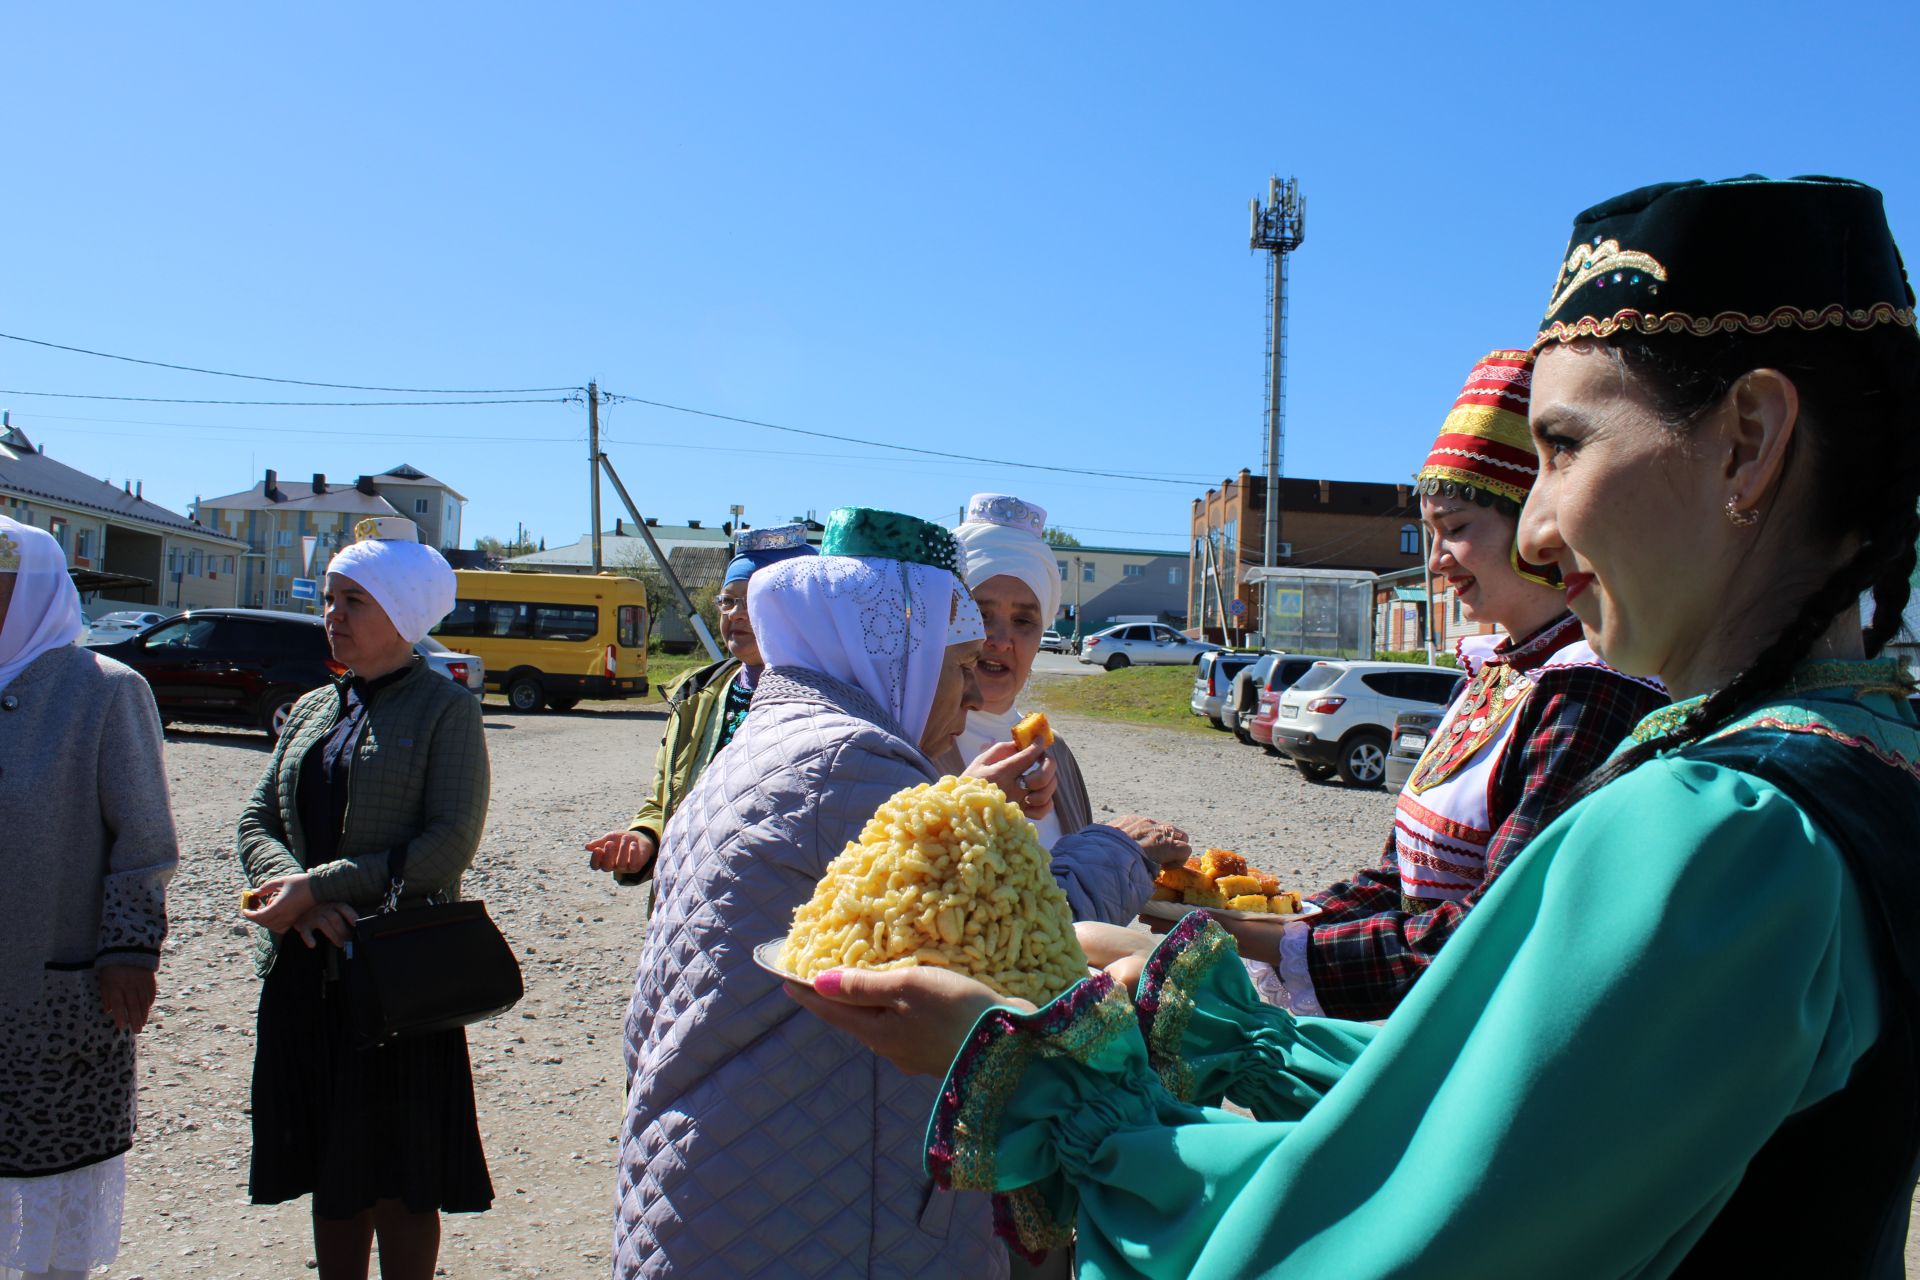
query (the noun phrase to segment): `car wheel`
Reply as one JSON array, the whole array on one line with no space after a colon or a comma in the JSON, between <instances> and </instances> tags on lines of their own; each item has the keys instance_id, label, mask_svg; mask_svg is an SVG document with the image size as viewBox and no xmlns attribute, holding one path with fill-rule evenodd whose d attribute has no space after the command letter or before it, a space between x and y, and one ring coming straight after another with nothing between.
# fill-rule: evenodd
<instances>
[{"instance_id":1,"label":"car wheel","mask_svg":"<svg viewBox=\"0 0 1920 1280\"><path fill-rule=\"evenodd\" d=\"M550 695L545 698L545 704L549 710L562 713L572 711L580 700L576 697L558 697Z\"/></svg>"},{"instance_id":2,"label":"car wheel","mask_svg":"<svg viewBox=\"0 0 1920 1280\"><path fill-rule=\"evenodd\" d=\"M520 676L511 681L506 688L506 697L511 708L517 712L530 713L540 709L545 699L544 690L540 681L533 676Z\"/></svg>"},{"instance_id":3,"label":"car wheel","mask_svg":"<svg viewBox=\"0 0 1920 1280\"><path fill-rule=\"evenodd\" d=\"M1227 731L1227 727L1222 719L1218 716L1208 716L1209 722L1214 729L1221 731Z\"/></svg>"},{"instance_id":4,"label":"car wheel","mask_svg":"<svg viewBox=\"0 0 1920 1280\"><path fill-rule=\"evenodd\" d=\"M1353 734L1342 744L1338 767L1342 780L1351 785L1369 787L1380 786L1384 778L1387 741L1385 735L1373 730L1362 730Z\"/></svg>"},{"instance_id":5,"label":"car wheel","mask_svg":"<svg viewBox=\"0 0 1920 1280\"><path fill-rule=\"evenodd\" d=\"M1114 671L1125 668L1131 665L1130 660L1125 654L1116 654L1107 659L1104 665L1107 671Z\"/></svg>"},{"instance_id":6,"label":"car wheel","mask_svg":"<svg viewBox=\"0 0 1920 1280\"><path fill-rule=\"evenodd\" d=\"M1311 763L1306 761L1295 761L1296 767L1304 778L1311 782L1318 783L1324 783L1331 779L1336 772L1335 767Z\"/></svg>"},{"instance_id":7,"label":"car wheel","mask_svg":"<svg viewBox=\"0 0 1920 1280\"><path fill-rule=\"evenodd\" d=\"M260 727L266 731L276 742L283 732L292 709L300 695L295 689L277 688L268 691L261 700Z\"/></svg>"},{"instance_id":8,"label":"car wheel","mask_svg":"<svg viewBox=\"0 0 1920 1280\"><path fill-rule=\"evenodd\" d=\"M1269 742L1265 744L1257 744L1263 746L1267 754L1277 757L1282 757L1283 753L1276 747Z\"/></svg>"},{"instance_id":9,"label":"car wheel","mask_svg":"<svg viewBox=\"0 0 1920 1280\"><path fill-rule=\"evenodd\" d=\"M1252 746L1256 744L1250 732L1244 727L1244 721L1236 724L1234 731L1235 737L1244 745Z\"/></svg>"}]
</instances>

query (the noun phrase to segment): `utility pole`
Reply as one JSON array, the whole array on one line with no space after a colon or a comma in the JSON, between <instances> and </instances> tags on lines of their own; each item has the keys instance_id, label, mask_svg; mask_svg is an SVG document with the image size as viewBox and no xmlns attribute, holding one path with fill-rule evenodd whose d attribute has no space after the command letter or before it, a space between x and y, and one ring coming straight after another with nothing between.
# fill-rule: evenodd
<instances>
[{"instance_id":1,"label":"utility pole","mask_svg":"<svg viewBox=\"0 0 1920 1280\"><path fill-rule=\"evenodd\" d=\"M598 403L597 381L590 381L587 391L589 430L590 502L591 536L591 573L598 574L603 570L603 560L600 503L600 459Z\"/></svg>"},{"instance_id":2,"label":"utility pole","mask_svg":"<svg viewBox=\"0 0 1920 1280\"><path fill-rule=\"evenodd\" d=\"M1075 585L1074 648L1077 653L1083 632L1082 605L1083 596L1082 587L1084 576L1082 569L1083 558L1076 555L1073 559Z\"/></svg>"},{"instance_id":3,"label":"utility pole","mask_svg":"<svg viewBox=\"0 0 1920 1280\"><path fill-rule=\"evenodd\" d=\"M1268 253L1268 355L1265 456L1266 490L1262 565L1269 569L1279 565L1282 537L1280 483L1283 472L1288 256L1304 241L1304 202L1296 179L1271 178L1265 206L1257 196L1250 203L1251 220L1250 249ZM1271 580L1265 590L1275 590Z\"/></svg>"}]
</instances>

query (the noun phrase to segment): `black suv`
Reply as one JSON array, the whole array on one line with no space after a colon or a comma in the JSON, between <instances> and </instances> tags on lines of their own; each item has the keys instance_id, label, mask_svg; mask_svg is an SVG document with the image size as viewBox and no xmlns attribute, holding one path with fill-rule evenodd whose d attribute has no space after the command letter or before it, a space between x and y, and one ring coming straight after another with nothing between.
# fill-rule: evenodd
<instances>
[{"instance_id":1,"label":"black suv","mask_svg":"<svg viewBox=\"0 0 1920 1280\"><path fill-rule=\"evenodd\" d=\"M152 687L161 719L226 724L260 728L277 738L296 699L329 681L339 669L333 662L322 622L317 618L255 609L217 608L190 611L157 624L134 638L94 650L138 671Z\"/></svg>"}]
</instances>

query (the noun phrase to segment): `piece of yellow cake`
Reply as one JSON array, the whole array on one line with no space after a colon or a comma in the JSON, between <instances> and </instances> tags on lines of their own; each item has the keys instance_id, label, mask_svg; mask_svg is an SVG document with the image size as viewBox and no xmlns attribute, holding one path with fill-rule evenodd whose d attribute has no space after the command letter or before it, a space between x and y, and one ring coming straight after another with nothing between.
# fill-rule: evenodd
<instances>
[{"instance_id":1,"label":"piece of yellow cake","mask_svg":"<svg viewBox=\"0 0 1920 1280\"><path fill-rule=\"evenodd\" d=\"M1250 875L1225 875L1218 878L1214 887L1230 898L1261 893L1258 879Z\"/></svg>"},{"instance_id":2,"label":"piece of yellow cake","mask_svg":"<svg viewBox=\"0 0 1920 1280\"><path fill-rule=\"evenodd\" d=\"M1227 908L1235 910L1258 913L1265 913L1269 912L1268 899L1264 896L1257 893L1230 897L1226 903Z\"/></svg>"},{"instance_id":3,"label":"piece of yellow cake","mask_svg":"<svg viewBox=\"0 0 1920 1280\"><path fill-rule=\"evenodd\" d=\"M1281 914L1298 914L1301 909L1301 895L1296 891L1290 891L1274 895L1269 898L1270 908L1273 912Z\"/></svg>"},{"instance_id":4,"label":"piece of yellow cake","mask_svg":"<svg viewBox=\"0 0 1920 1280\"><path fill-rule=\"evenodd\" d=\"M1200 888L1192 888L1184 891L1182 900L1191 905L1204 908L1223 908L1228 905L1226 897L1216 889Z\"/></svg>"},{"instance_id":5,"label":"piece of yellow cake","mask_svg":"<svg viewBox=\"0 0 1920 1280\"><path fill-rule=\"evenodd\" d=\"M1157 885L1151 894L1151 900L1177 902L1181 901L1181 891L1172 888Z\"/></svg>"},{"instance_id":6,"label":"piece of yellow cake","mask_svg":"<svg viewBox=\"0 0 1920 1280\"><path fill-rule=\"evenodd\" d=\"M1200 859L1202 873L1210 879L1216 880L1223 876L1243 876L1248 874L1248 866L1244 858L1234 852L1215 848L1207 848Z\"/></svg>"},{"instance_id":7,"label":"piece of yellow cake","mask_svg":"<svg viewBox=\"0 0 1920 1280\"><path fill-rule=\"evenodd\" d=\"M1038 739L1045 748L1054 744L1054 736L1045 713L1036 712L1023 718L1013 726L1011 733L1013 741L1017 748L1024 749Z\"/></svg>"}]
</instances>

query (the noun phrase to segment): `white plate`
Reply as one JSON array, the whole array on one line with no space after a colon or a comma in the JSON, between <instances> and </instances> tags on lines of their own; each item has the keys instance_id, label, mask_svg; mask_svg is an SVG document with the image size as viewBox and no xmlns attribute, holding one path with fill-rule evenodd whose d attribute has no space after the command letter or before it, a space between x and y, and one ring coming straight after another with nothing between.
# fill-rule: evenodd
<instances>
[{"instance_id":1,"label":"white plate","mask_svg":"<svg viewBox=\"0 0 1920 1280\"><path fill-rule=\"evenodd\" d=\"M1195 910L1206 910L1211 914L1232 919L1280 923L1303 919L1320 913L1322 908L1316 904L1303 902L1301 911L1293 914L1283 914L1268 912L1251 912L1227 908L1199 907L1189 903L1151 900L1142 909L1141 915L1176 921Z\"/></svg>"},{"instance_id":2,"label":"white plate","mask_svg":"<svg viewBox=\"0 0 1920 1280\"><path fill-rule=\"evenodd\" d=\"M778 977L805 986L811 986L811 981L793 974L780 966L779 961L786 942L786 935L758 945L752 950L752 958L761 968Z\"/></svg>"}]
</instances>

